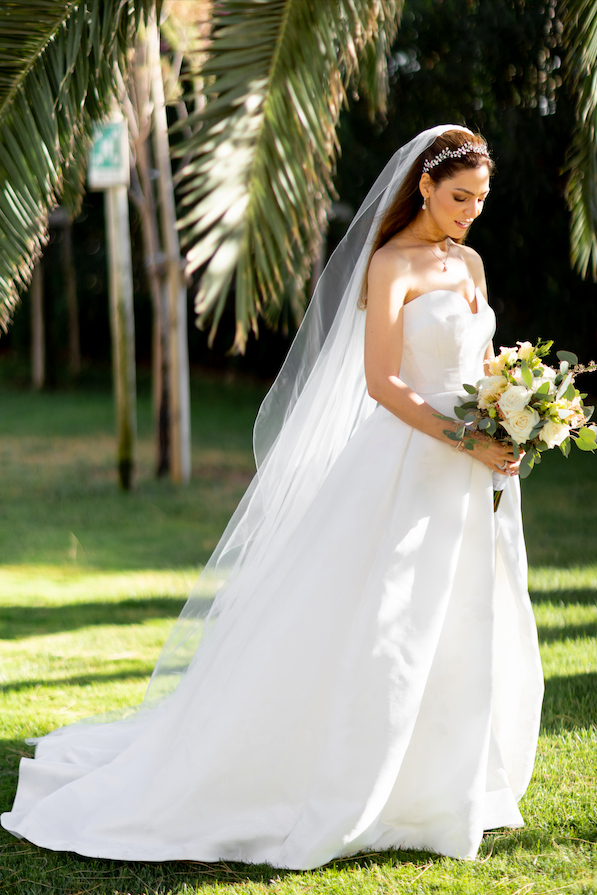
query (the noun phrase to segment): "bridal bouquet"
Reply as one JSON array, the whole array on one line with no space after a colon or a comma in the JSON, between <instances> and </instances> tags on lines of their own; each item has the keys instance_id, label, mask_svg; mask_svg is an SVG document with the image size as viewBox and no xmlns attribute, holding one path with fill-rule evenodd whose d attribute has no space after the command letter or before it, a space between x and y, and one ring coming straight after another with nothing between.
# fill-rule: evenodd
<instances>
[{"instance_id":1,"label":"bridal bouquet","mask_svg":"<svg viewBox=\"0 0 597 895\"><path fill-rule=\"evenodd\" d=\"M548 354L554 341L539 341L534 345L529 342L517 342L518 348L502 347L498 356L489 361L489 374L473 385L463 384L470 399L453 409L462 424L457 432L445 431L446 436L463 444L464 449L472 450L475 443L472 432L480 431L511 446L516 460L523 454L519 470L520 478L526 478L541 459L542 452L558 446L565 457L569 455L572 440L583 451L597 450L597 425L588 425L594 407L585 407L582 400L588 396L575 388L574 382L576 374L597 371L597 364L593 361L587 366L580 365L576 356L571 352L558 350L559 368L555 369L543 363L542 359Z\"/></svg>"}]
</instances>

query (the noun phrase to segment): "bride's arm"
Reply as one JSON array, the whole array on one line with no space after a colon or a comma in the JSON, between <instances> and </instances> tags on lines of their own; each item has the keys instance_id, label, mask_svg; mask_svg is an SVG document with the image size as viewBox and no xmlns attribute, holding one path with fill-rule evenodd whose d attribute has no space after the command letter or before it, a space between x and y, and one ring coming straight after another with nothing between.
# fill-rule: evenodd
<instances>
[{"instance_id":1,"label":"bride's arm","mask_svg":"<svg viewBox=\"0 0 597 895\"><path fill-rule=\"evenodd\" d=\"M467 254L467 260L476 288L480 289L484 297L487 302L487 287L483 263L479 255L473 250L467 247L463 247ZM493 342L490 341L485 352L483 362L485 374L488 375L488 362L495 357Z\"/></svg>"},{"instance_id":2,"label":"bride's arm","mask_svg":"<svg viewBox=\"0 0 597 895\"><path fill-rule=\"evenodd\" d=\"M365 372L368 390L371 397L407 424L454 447L454 442L444 434L444 430L451 429L456 432L458 423L451 424L437 417L437 411L399 378L402 355L404 300L409 287L407 275L401 271L400 259L395 249L383 247L374 255L369 268L367 296L367 314L365 338ZM493 440L481 435L472 453L478 459L494 471L502 472L502 463L514 464L513 454L504 446Z\"/></svg>"}]
</instances>

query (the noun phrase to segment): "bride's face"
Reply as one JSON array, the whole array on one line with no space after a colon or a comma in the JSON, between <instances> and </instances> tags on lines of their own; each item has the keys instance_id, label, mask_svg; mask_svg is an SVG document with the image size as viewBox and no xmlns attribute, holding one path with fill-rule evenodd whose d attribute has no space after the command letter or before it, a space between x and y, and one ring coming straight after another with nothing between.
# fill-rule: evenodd
<instances>
[{"instance_id":1,"label":"bride's face","mask_svg":"<svg viewBox=\"0 0 597 895\"><path fill-rule=\"evenodd\" d=\"M434 184L429 175L422 175L421 192L428 197L427 202L428 211L433 223L438 230L454 239L461 239L474 221L482 211L484 203L489 191L489 172L486 164L473 169L464 169L452 178L442 180L438 185ZM422 183L426 176L427 183Z\"/></svg>"}]
</instances>

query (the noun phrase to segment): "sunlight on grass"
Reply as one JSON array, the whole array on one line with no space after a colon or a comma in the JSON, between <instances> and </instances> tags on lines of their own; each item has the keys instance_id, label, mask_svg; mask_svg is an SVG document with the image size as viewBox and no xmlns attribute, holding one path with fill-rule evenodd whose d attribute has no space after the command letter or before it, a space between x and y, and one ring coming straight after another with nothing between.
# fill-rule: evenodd
<instances>
[{"instance_id":1,"label":"sunlight on grass","mask_svg":"<svg viewBox=\"0 0 597 895\"><path fill-rule=\"evenodd\" d=\"M22 565L0 566L0 591L2 603L7 605L8 601L13 605L29 605L33 599L36 605L62 605L83 601L111 602L133 597L151 597L168 596L186 599L197 580L202 567L191 567L168 570L154 569L120 572L101 572L72 565Z\"/></svg>"}]
</instances>

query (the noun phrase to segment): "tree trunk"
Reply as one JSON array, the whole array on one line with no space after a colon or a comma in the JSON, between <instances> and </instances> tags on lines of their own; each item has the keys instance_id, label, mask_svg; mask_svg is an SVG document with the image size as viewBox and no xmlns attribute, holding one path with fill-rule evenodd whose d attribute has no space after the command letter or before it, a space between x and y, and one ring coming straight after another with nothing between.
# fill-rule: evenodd
<instances>
[{"instance_id":1,"label":"tree trunk","mask_svg":"<svg viewBox=\"0 0 597 895\"><path fill-rule=\"evenodd\" d=\"M170 447L171 473L174 481L185 482L190 479L190 398L187 330L186 289L183 276L176 219L165 102L159 51L159 34L155 19L150 19L147 30L148 58L151 74L151 92L154 105L154 152L159 174L159 200L162 241L165 249L166 281L170 335L169 348L170 372Z\"/></svg>"},{"instance_id":2,"label":"tree trunk","mask_svg":"<svg viewBox=\"0 0 597 895\"><path fill-rule=\"evenodd\" d=\"M69 363L71 375L74 379L79 376L81 368L78 304L77 300L76 275L73 259L72 246L72 223L70 219L64 226L63 241L64 275L68 314L69 348Z\"/></svg>"},{"instance_id":3,"label":"tree trunk","mask_svg":"<svg viewBox=\"0 0 597 895\"><path fill-rule=\"evenodd\" d=\"M130 490L133 482L136 434L136 389L132 269L127 186L120 186L105 189L106 224L108 249L110 310L117 424L119 484L123 490Z\"/></svg>"},{"instance_id":4,"label":"tree trunk","mask_svg":"<svg viewBox=\"0 0 597 895\"><path fill-rule=\"evenodd\" d=\"M31 306L31 349L32 371L32 387L37 390L43 389L45 382L46 371L45 354L45 327L43 301L44 296L42 260L40 258L33 271L30 290Z\"/></svg>"},{"instance_id":5,"label":"tree trunk","mask_svg":"<svg viewBox=\"0 0 597 895\"><path fill-rule=\"evenodd\" d=\"M153 336L152 355L153 377L153 401L157 438L157 454L156 475L160 477L168 474L170 469L169 350L169 331L168 298L163 276L164 256L160 249L156 208L150 174L148 146L146 139L140 139L135 143L136 153L136 169L138 173L143 200L138 203L143 235L145 260L153 307Z\"/></svg>"}]
</instances>

